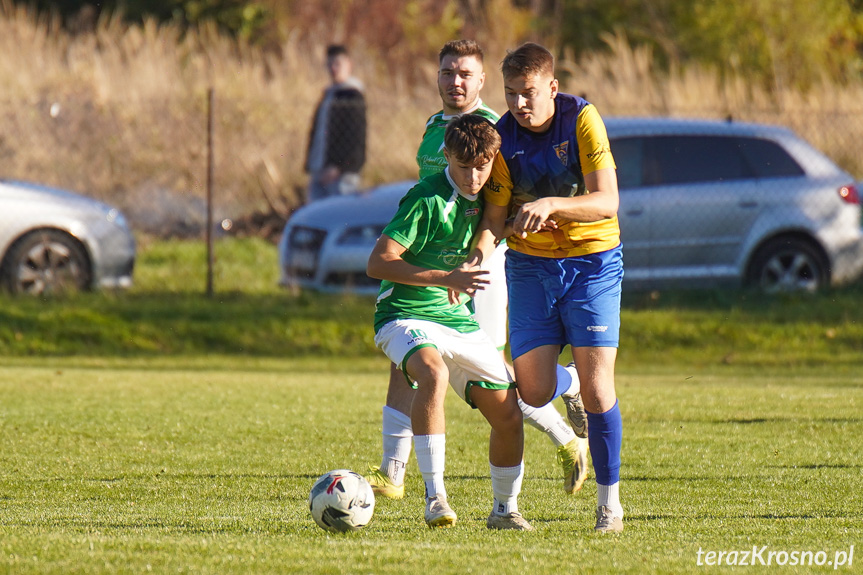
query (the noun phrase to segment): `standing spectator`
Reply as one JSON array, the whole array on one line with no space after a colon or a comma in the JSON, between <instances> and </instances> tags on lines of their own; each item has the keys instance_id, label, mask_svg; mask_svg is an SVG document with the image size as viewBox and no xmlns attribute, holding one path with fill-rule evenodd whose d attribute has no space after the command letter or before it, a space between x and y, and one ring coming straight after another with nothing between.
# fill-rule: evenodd
<instances>
[{"instance_id":1,"label":"standing spectator","mask_svg":"<svg viewBox=\"0 0 863 575\"><path fill-rule=\"evenodd\" d=\"M356 194L359 184L359 173L365 161L366 137L366 106L361 84L352 74L352 62L346 48L341 45L330 45L327 49L327 66L331 81L316 109L308 146L305 170L310 176L307 201L311 202L337 195Z\"/></svg>"}]
</instances>

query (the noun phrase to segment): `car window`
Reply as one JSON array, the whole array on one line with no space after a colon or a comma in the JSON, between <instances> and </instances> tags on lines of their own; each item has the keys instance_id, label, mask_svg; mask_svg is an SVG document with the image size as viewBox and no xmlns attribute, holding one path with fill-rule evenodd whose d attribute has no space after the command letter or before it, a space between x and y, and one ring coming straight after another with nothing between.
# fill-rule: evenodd
<instances>
[{"instance_id":1,"label":"car window","mask_svg":"<svg viewBox=\"0 0 863 575\"><path fill-rule=\"evenodd\" d=\"M739 147L749 165L756 176L764 178L775 177L799 176L804 175L804 171L794 159L780 145L773 141L755 138L739 138Z\"/></svg>"},{"instance_id":2,"label":"car window","mask_svg":"<svg viewBox=\"0 0 863 575\"><path fill-rule=\"evenodd\" d=\"M657 185L723 181L754 177L754 173L741 152L736 137L696 135L698 136L661 136L646 138L644 147L649 151L651 158L645 171L645 184ZM656 167L650 170L651 165Z\"/></svg>"},{"instance_id":3,"label":"car window","mask_svg":"<svg viewBox=\"0 0 863 575\"><path fill-rule=\"evenodd\" d=\"M610 145L617 169L618 188L622 190L638 187L643 185L642 169L643 157L643 138L619 138L621 139L610 139Z\"/></svg>"}]
</instances>

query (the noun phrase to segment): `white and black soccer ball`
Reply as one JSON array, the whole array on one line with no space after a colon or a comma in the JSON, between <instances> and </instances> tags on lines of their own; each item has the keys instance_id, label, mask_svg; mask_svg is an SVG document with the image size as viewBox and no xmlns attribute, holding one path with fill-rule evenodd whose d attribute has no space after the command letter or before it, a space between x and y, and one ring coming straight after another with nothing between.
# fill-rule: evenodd
<instances>
[{"instance_id":1,"label":"white and black soccer ball","mask_svg":"<svg viewBox=\"0 0 863 575\"><path fill-rule=\"evenodd\" d=\"M323 529L333 532L343 532L359 530L370 522L374 513L375 497L371 486L366 479L357 473L346 469L332 470L321 476L312 487L308 502L313 519Z\"/></svg>"}]
</instances>

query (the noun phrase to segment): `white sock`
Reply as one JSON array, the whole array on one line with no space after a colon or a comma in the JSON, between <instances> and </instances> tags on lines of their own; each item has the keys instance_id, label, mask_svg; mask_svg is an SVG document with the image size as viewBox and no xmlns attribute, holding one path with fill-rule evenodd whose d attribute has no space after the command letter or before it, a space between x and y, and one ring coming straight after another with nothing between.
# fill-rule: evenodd
<instances>
[{"instance_id":1,"label":"white sock","mask_svg":"<svg viewBox=\"0 0 863 575\"><path fill-rule=\"evenodd\" d=\"M603 505L609 507L616 516L622 519L624 514L622 506L619 497L619 482L606 486L597 483L597 489L598 507L603 506Z\"/></svg>"},{"instance_id":2,"label":"white sock","mask_svg":"<svg viewBox=\"0 0 863 575\"><path fill-rule=\"evenodd\" d=\"M524 417L525 422L546 434L553 443L558 447L566 444L573 440L576 436L572 429L564 420L557 409L550 403L538 408L530 406L519 399L518 403Z\"/></svg>"},{"instance_id":3,"label":"white sock","mask_svg":"<svg viewBox=\"0 0 863 575\"><path fill-rule=\"evenodd\" d=\"M573 365L564 366L558 365L557 368L557 391L556 395L574 395L580 391L580 382L577 371Z\"/></svg>"},{"instance_id":4,"label":"white sock","mask_svg":"<svg viewBox=\"0 0 863 575\"><path fill-rule=\"evenodd\" d=\"M424 480L427 498L437 495L446 496L446 490L444 486L445 434L435 434L433 435L414 435L414 442L417 461Z\"/></svg>"},{"instance_id":5,"label":"white sock","mask_svg":"<svg viewBox=\"0 0 863 575\"><path fill-rule=\"evenodd\" d=\"M493 513L497 515L504 515L514 512L518 512L517 497L521 490L524 473L524 464L523 462L517 466L511 467L496 467L490 463L490 467L492 486L494 496Z\"/></svg>"},{"instance_id":6,"label":"white sock","mask_svg":"<svg viewBox=\"0 0 863 575\"><path fill-rule=\"evenodd\" d=\"M410 417L388 406L383 406L382 431L383 454L381 468L395 485L400 485L404 483L406 465L409 458L413 436Z\"/></svg>"}]
</instances>

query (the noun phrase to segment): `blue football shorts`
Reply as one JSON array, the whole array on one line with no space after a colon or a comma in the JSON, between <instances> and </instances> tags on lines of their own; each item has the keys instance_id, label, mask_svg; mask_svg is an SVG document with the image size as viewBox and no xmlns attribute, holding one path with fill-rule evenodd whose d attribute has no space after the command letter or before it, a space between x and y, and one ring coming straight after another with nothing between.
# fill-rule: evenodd
<instances>
[{"instance_id":1,"label":"blue football shorts","mask_svg":"<svg viewBox=\"0 0 863 575\"><path fill-rule=\"evenodd\" d=\"M537 347L554 344L564 347L567 343L574 347L618 347L619 339L621 284L623 273L622 248L618 247L601 253L563 258L547 258L524 254L511 249L506 254L506 276L509 293L509 323L511 354L513 359Z\"/></svg>"}]
</instances>

